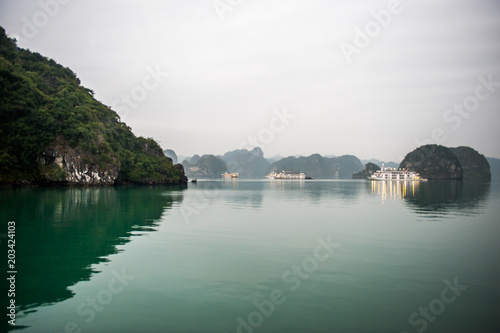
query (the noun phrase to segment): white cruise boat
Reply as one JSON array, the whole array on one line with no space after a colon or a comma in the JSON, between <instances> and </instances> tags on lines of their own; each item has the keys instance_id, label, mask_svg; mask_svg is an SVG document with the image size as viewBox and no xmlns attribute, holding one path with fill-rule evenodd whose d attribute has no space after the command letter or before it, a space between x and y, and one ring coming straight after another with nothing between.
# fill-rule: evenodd
<instances>
[{"instance_id":1,"label":"white cruise boat","mask_svg":"<svg viewBox=\"0 0 500 333\"><path fill-rule=\"evenodd\" d=\"M378 180L409 181L427 181L427 179L423 179L419 174L419 173L403 169L396 170L392 168L385 168L383 163L382 169L375 172L372 176L368 177L369 180Z\"/></svg>"},{"instance_id":2,"label":"white cruise boat","mask_svg":"<svg viewBox=\"0 0 500 333\"><path fill-rule=\"evenodd\" d=\"M275 179L285 180L288 179L305 179L306 177L304 173L302 172L283 171L279 173L273 173L269 175Z\"/></svg>"},{"instance_id":3,"label":"white cruise boat","mask_svg":"<svg viewBox=\"0 0 500 333\"><path fill-rule=\"evenodd\" d=\"M238 179L239 177L239 173L232 173L224 172L226 173L222 174L222 178L225 179Z\"/></svg>"}]
</instances>

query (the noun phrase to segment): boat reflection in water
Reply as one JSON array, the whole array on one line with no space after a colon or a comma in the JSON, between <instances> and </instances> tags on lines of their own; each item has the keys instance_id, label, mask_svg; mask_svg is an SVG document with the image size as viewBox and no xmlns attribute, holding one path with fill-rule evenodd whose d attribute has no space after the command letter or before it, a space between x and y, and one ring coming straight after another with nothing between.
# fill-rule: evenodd
<instances>
[{"instance_id":1,"label":"boat reflection in water","mask_svg":"<svg viewBox=\"0 0 500 333\"><path fill-rule=\"evenodd\" d=\"M403 199L410 197L415 197L415 193L418 189L421 183L420 181L379 181L371 180L371 193L376 194L382 197L382 203L384 203L388 198L394 200L399 199Z\"/></svg>"},{"instance_id":2,"label":"boat reflection in water","mask_svg":"<svg viewBox=\"0 0 500 333\"><path fill-rule=\"evenodd\" d=\"M424 215L428 218L439 218L455 214L468 216L482 212L490 191L490 183L486 182L464 181L431 181L427 182L415 181L370 181L370 192L380 196L383 204L389 200L401 200L411 209L420 215Z\"/></svg>"},{"instance_id":3,"label":"boat reflection in water","mask_svg":"<svg viewBox=\"0 0 500 333\"><path fill-rule=\"evenodd\" d=\"M272 189L295 189L300 188L300 189L304 188L305 183L304 179L295 179L292 181L283 181L275 179L271 179L273 181L269 182L271 190Z\"/></svg>"}]
</instances>

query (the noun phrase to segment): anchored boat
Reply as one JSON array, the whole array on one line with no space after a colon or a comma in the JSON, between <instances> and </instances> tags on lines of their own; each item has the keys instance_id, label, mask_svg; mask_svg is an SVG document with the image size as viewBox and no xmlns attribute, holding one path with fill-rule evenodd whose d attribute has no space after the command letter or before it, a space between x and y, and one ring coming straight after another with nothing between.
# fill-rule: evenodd
<instances>
[{"instance_id":1,"label":"anchored boat","mask_svg":"<svg viewBox=\"0 0 500 333\"><path fill-rule=\"evenodd\" d=\"M278 173L271 173L268 177L276 179L284 180L289 179L305 179L306 177L304 173L302 172L282 171L282 172Z\"/></svg>"},{"instance_id":2,"label":"anchored boat","mask_svg":"<svg viewBox=\"0 0 500 333\"><path fill-rule=\"evenodd\" d=\"M423 179L418 173L410 170L400 169L396 170L392 168L385 168L383 163L382 169L375 172L372 176L368 177L369 180L384 180L407 181L427 181L427 179Z\"/></svg>"},{"instance_id":3,"label":"anchored boat","mask_svg":"<svg viewBox=\"0 0 500 333\"><path fill-rule=\"evenodd\" d=\"M225 172L222 176L223 179L235 179L239 178L239 173L231 173Z\"/></svg>"}]
</instances>

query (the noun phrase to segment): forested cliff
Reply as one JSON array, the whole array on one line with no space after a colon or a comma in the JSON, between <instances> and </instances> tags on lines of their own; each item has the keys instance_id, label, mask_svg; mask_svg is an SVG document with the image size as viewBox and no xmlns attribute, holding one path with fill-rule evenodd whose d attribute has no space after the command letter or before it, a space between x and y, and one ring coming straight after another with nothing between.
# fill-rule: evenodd
<instances>
[{"instance_id":1,"label":"forested cliff","mask_svg":"<svg viewBox=\"0 0 500 333\"><path fill-rule=\"evenodd\" d=\"M134 183L161 184L182 183L187 181L181 165L173 165L172 160L166 157L157 142L150 138L136 137L128 126L121 121L117 113L93 98L93 91L81 86L80 81L72 71L37 53L18 48L14 40L7 37L4 29L0 27L0 183L21 184L92 184L96 185Z\"/></svg>"}]
</instances>

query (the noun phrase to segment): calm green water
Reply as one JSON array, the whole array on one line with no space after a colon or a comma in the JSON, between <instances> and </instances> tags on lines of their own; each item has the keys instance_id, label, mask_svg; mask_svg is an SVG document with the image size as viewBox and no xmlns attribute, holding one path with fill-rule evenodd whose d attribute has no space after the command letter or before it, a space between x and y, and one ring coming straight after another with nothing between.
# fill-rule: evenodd
<instances>
[{"instance_id":1,"label":"calm green water","mask_svg":"<svg viewBox=\"0 0 500 333\"><path fill-rule=\"evenodd\" d=\"M498 313L500 309L500 184L441 182L409 184L356 181L200 181L185 188L165 187L27 189L0 190L0 216L5 234L7 221L16 221L16 261L18 274L16 283L17 325L24 332L371 332L500 332ZM2 237L2 251L6 254L6 239Z\"/></svg>"}]
</instances>

